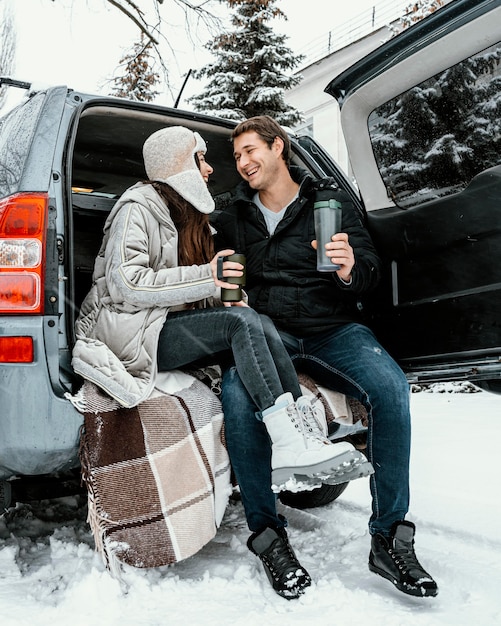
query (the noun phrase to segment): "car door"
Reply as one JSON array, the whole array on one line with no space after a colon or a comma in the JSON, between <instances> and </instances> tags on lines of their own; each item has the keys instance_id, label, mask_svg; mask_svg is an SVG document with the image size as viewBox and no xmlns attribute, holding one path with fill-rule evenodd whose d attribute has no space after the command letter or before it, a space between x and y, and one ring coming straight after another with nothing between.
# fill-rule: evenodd
<instances>
[{"instance_id":1,"label":"car door","mask_svg":"<svg viewBox=\"0 0 501 626\"><path fill-rule=\"evenodd\" d=\"M385 345L400 363L412 381L469 379L490 390L501 391L501 0L456 0L389 41L336 78L325 89L338 100L341 110L341 121L355 178L367 211L368 226L385 264L383 284L369 305L369 321Z\"/></svg>"}]
</instances>

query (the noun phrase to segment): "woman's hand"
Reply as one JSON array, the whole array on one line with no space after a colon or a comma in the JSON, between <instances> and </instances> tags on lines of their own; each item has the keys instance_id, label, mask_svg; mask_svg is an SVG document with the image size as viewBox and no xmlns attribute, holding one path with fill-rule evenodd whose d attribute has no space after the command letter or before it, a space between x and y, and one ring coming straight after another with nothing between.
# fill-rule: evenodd
<instances>
[{"instance_id":1,"label":"woman's hand","mask_svg":"<svg viewBox=\"0 0 501 626\"><path fill-rule=\"evenodd\" d=\"M218 276L218 259L221 257L225 257L235 253L235 250L227 249L218 252L211 261L210 264L213 277L216 286L226 289L235 289L239 288L239 285L223 281ZM240 263L226 260L222 262L222 277L242 277L244 266ZM228 307L231 306L248 306L245 302L241 301L236 302L223 302L224 306Z\"/></svg>"}]
</instances>

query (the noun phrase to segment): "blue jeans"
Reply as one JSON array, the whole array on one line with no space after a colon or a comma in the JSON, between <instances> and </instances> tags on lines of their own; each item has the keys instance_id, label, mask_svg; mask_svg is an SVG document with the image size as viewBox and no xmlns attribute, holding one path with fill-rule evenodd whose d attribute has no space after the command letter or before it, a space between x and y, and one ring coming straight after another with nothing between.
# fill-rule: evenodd
<instances>
[{"instance_id":1,"label":"blue jeans","mask_svg":"<svg viewBox=\"0 0 501 626\"><path fill-rule=\"evenodd\" d=\"M258 314L255 310L245 307L220 307L197 309L169 313L159 336L157 358L159 371L176 369L209 357L212 364L217 360L216 354L231 350L239 375L259 412L269 408L282 393L290 391L296 400L301 394L296 372L289 356L274 325L268 317Z\"/></svg>"},{"instance_id":2,"label":"blue jeans","mask_svg":"<svg viewBox=\"0 0 501 626\"><path fill-rule=\"evenodd\" d=\"M404 519L409 505L410 407L410 392L408 383L401 369L382 347L368 328L358 324L348 324L331 331L300 339L284 332L280 334L297 370L308 374L319 384L357 399L366 407L369 422L367 454L376 471L369 480L372 497L372 514L369 521L370 534L380 533L388 535L393 522ZM276 497L271 490L270 445L263 425L254 418L255 407L240 381L236 369L230 368L224 373L222 397L227 445L234 472L240 487L248 525L251 531L258 531L267 526L283 526L284 522L276 513Z\"/></svg>"}]
</instances>

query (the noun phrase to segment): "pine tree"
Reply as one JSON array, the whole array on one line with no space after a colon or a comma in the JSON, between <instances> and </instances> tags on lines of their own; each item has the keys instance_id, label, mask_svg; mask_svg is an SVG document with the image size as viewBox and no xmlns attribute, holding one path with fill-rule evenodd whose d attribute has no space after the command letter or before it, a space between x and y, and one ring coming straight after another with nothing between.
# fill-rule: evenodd
<instances>
[{"instance_id":1,"label":"pine tree","mask_svg":"<svg viewBox=\"0 0 501 626\"><path fill-rule=\"evenodd\" d=\"M456 184L460 180L468 180L472 175L472 169L475 165L474 152L470 145L470 136L465 124L478 103L478 97L476 84L478 76L474 70L474 62L467 58L464 62L456 64L436 77L433 91L440 96L435 98L432 105L439 121L436 128L435 134L436 139L430 147L424 161L428 164L428 180L436 187ZM454 133L450 134L450 129L454 129Z\"/></svg>"},{"instance_id":2,"label":"pine tree","mask_svg":"<svg viewBox=\"0 0 501 626\"><path fill-rule=\"evenodd\" d=\"M140 40L134 44L133 48L120 59L120 67L124 67L124 74L113 79L113 87L110 95L126 98L137 101L141 101L152 102L159 92L153 88L160 82L160 77L153 69L154 61L151 51L152 42L145 42L145 37L142 33Z\"/></svg>"},{"instance_id":3,"label":"pine tree","mask_svg":"<svg viewBox=\"0 0 501 626\"><path fill-rule=\"evenodd\" d=\"M472 60L472 68L478 78L475 84L475 96L476 104L468 116L464 125L466 132L469 136L469 144L475 149L475 155L482 155L486 167L498 165L501 152L501 46Z\"/></svg>"},{"instance_id":4,"label":"pine tree","mask_svg":"<svg viewBox=\"0 0 501 626\"><path fill-rule=\"evenodd\" d=\"M390 102L379 109L380 123L371 129L371 135L378 164L384 177L392 180L392 187L396 189L403 186L410 192L418 189L417 182L424 177L427 166L422 155L428 151L428 147L424 142L428 136L435 136L435 129L439 121L430 104L434 98L434 92L426 87L416 86Z\"/></svg>"},{"instance_id":5,"label":"pine tree","mask_svg":"<svg viewBox=\"0 0 501 626\"><path fill-rule=\"evenodd\" d=\"M231 9L235 10L231 18L232 30L217 36L206 46L217 59L194 74L195 78L208 78L208 83L201 94L190 98L195 110L229 119L240 120L257 115L268 114L281 124L292 126L301 121L301 112L285 103L284 92L300 82L301 77L294 76L290 73L303 58L294 54L285 44L286 36L275 34L268 24L271 19L282 18L287 19L284 13L275 6L277 0L226 0Z\"/></svg>"}]
</instances>

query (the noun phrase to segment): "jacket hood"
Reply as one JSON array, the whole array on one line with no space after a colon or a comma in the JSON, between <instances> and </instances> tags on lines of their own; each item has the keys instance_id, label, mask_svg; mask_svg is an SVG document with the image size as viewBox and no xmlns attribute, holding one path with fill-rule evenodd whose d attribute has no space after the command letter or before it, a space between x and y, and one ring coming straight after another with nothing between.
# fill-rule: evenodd
<instances>
[{"instance_id":1,"label":"jacket hood","mask_svg":"<svg viewBox=\"0 0 501 626\"><path fill-rule=\"evenodd\" d=\"M195 159L197 152L206 152L206 144L200 135L182 126L171 126L157 131L150 136L143 145L143 158L147 175L150 180L166 183L171 187L198 210L203 213L211 213L215 207L214 201L205 182Z\"/></svg>"},{"instance_id":2,"label":"jacket hood","mask_svg":"<svg viewBox=\"0 0 501 626\"><path fill-rule=\"evenodd\" d=\"M117 201L109 214L104 227L104 232L106 232L115 218L117 214L124 205L133 202L145 206L156 218L160 223L169 224L170 220L168 209L164 201L152 185L147 183L139 182L127 189Z\"/></svg>"}]
</instances>

